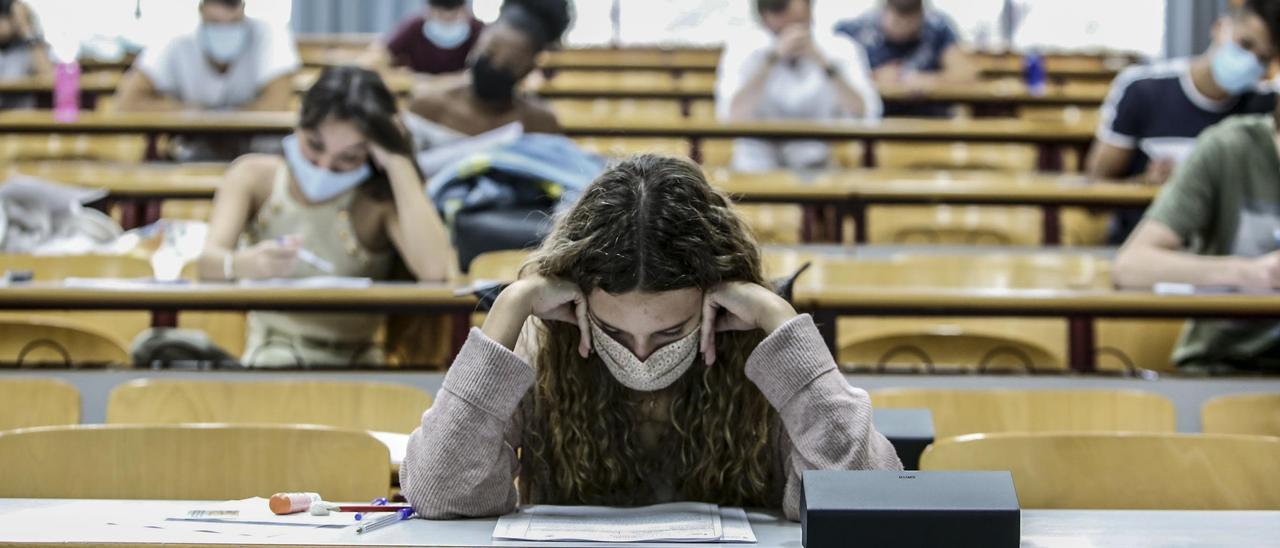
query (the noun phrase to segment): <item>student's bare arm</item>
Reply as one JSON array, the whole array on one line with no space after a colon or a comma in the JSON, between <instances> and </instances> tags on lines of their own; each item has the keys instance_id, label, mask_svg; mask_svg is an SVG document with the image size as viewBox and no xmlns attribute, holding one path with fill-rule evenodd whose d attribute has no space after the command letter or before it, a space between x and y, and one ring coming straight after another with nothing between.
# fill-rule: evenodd
<instances>
[{"instance_id":1,"label":"student's bare arm","mask_svg":"<svg viewBox=\"0 0 1280 548\"><path fill-rule=\"evenodd\" d=\"M1280 253L1274 252L1259 258L1247 258L1228 256L1201 256L1186 251L1182 239L1168 225L1148 218L1141 222L1120 250L1112 268L1112 282L1121 287L1148 288L1160 282L1179 283L1207 286L1224 286L1263 289L1280 287Z\"/></svg>"},{"instance_id":2,"label":"student's bare arm","mask_svg":"<svg viewBox=\"0 0 1280 548\"><path fill-rule=\"evenodd\" d=\"M1086 171L1089 177L1095 179L1115 179L1123 177L1127 171L1134 151L1130 148L1125 148L1106 143L1099 140L1095 140L1089 151L1086 162Z\"/></svg>"},{"instance_id":3,"label":"student's bare arm","mask_svg":"<svg viewBox=\"0 0 1280 548\"><path fill-rule=\"evenodd\" d=\"M273 175L276 164L269 156L250 155L238 159L230 165L215 195L205 246L197 261L197 271L200 278L207 280L225 280L225 257L234 253L239 238L265 198L265 193L261 190Z\"/></svg>"},{"instance_id":4,"label":"student's bare arm","mask_svg":"<svg viewBox=\"0 0 1280 548\"><path fill-rule=\"evenodd\" d=\"M972 82L977 80L979 71L973 57L957 45L951 45L944 51L942 61L944 79L949 82Z\"/></svg>"},{"instance_id":5,"label":"student's bare arm","mask_svg":"<svg viewBox=\"0 0 1280 548\"><path fill-rule=\"evenodd\" d=\"M290 73L277 77L262 88L255 100L241 107L245 111L291 111L292 101L295 95L295 90L293 80L294 74Z\"/></svg>"},{"instance_id":6,"label":"student's bare arm","mask_svg":"<svg viewBox=\"0 0 1280 548\"><path fill-rule=\"evenodd\" d=\"M160 112L185 110L186 106L170 97L160 94L156 89L152 80L141 71L136 69L131 69L123 77L118 87L115 97L116 109L121 111L144 112Z\"/></svg>"}]
</instances>

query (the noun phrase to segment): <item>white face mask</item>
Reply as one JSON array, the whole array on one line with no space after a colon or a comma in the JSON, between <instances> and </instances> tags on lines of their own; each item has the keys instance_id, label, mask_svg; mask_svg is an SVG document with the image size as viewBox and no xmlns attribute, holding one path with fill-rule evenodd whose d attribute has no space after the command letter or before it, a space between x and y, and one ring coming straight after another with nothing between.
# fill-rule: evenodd
<instances>
[{"instance_id":1,"label":"white face mask","mask_svg":"<svg viewBox=\"0 0 1280 548\"><path fill-rule=\"evenodd\" d=\"M448 50L457 48L467 41L471 33L471 23L465 19L453 22L446 22L433 19L428 19L424 22L422 31L425 38L440 48Z\"/></svg>"},{"instance_id":2,"label":"white face mask","mask_svg":"<svg viewBox=\"0 0 1280 548\"><path fill-rule=\"evenodd\" d=\"M286 160L304 196L313 203L324 202L354 188L367 180L372 173L371 168L366 164L355 170L344 172L335 172L319 167L307 159L303 155L296 135L289 135L283 139L283 147Z\"/></svg>"},{"instance_id":3,"label":"white face mask","mask_svg":"<svg viewBox=\"0 0 1280 548\"><path fill-rule=\"evenodd\" d=\"M244 23L202 23L197 32L200 45L210 58L219 63L228 64L241 54L246 48L249 38L249 27Z\"/></svg>"},{"instance_id":4,"label":"white face mask","mask_svg":"<svg viewBox=\"0 0 1280 548\"><path fill-rule=\"evenodd\" d=\"M696 329L689 334L656 350L645 360L640 360L630 350L603 331L594 320L589 320L593 347L611 373L621 384L636 391L651 392L663 389L671 385L683 375L693 364L697 356L700 345L700 329Z\"/></svg>"}]
</instances>

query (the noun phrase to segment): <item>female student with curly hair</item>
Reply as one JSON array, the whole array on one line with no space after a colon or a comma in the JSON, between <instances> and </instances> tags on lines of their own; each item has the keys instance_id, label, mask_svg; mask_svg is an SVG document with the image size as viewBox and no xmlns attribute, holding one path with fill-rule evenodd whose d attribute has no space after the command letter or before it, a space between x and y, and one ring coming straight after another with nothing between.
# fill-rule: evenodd
<instances>
[{"instance_id":1,"label":"female student with curly hair","mask_svg":"<svg viewBox=\"0 0 1280 548\"><path fill-rule=\"evenodd\" d=\"M759 248L724 196L711 188L698 168L687 161L642 155L610 169L591 185L526 265L521 279L502 291L481 329L474 329L449 371L436 401L411 437L400 477L404 495L423 517L442 518L501 515L521 504L641 505L682 500L782 509L789 518L798 519L801 472L812 469L901 469L893 447L872 425L870 400L864 391L851 387L840 373L812 320L765 287Z\"/></svg>"}]
</instances>

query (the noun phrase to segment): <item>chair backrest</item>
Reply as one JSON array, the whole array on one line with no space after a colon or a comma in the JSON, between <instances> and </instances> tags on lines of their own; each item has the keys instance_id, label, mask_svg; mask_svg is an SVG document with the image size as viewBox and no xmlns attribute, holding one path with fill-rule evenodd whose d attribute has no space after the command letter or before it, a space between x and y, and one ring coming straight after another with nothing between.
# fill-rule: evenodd
<instances>
[{"instance_id":1,"label":"chair backrest","mask_svg":"<svg viewBox=\"0 0 1280 548\"><path fill-rule=\"evenodd\" d=\"M936 389L886 389L871 392L873 406L889 408L928 408L932 411L936 438L942 438L967 434L1005 432L1175 432L1175 414L1172 402L1160 395L1134 390L958 390Z\"/></svg>"},{"instance_id":2,"label":"chair backrest","mask_svg":"<svg viewBox=\"0 0 1280 548\"><path fill-rule=\"evenodd\" d=\"M54 364L66 367L89 363L128 365L130 361L126 342L113 335L74 321L51 315L33 315L23 318L7 315L0 318L0 362L24 365Z\"/></svg>"},{"instance_id":3,"label":"chair backrest","mask_svg":"<svg viewBox=\"0 0 1280 548\"><path fill-rule=\"evenodd\" d=\"M1029 339L1019 339L975 333L962 333L939 332L926 322L911 330L861 340L849 345L841 345L839 349L840 363L886 371L913 370L927 372L963 371L1028 373L1049 370L1063 370L1066 366L1036 341Z\"/></svg>"},{"instance_id":4,"label":"chair backrest","mask_svg":"<svg viewBox=\"0 0 1280 548\"><path fill-rule=\"evenodd\" d=\"M184 381L175 380L138 379L118 386L110 394L107 409L107 424L171 424L194 423L269 424L312 424L351 429L409 433L420 424L422 414L432 403L431 395L415 387L391 383L294 381L242 382L199 380Z\"/></svg>"},{"instance_id":5,"label":"chair backrest","mask_svg":"<svg viewBox=\"0 0 1280 548\"><path fill-rule=\"evenodd\" d=\"M1221 434L1243 434L1273 436L1280 437L1280 393L1266 393L1239 394L1220 396L1210 400L1204 404L1201 411L1202 431L1206 433Z\"/></svg>"},{"instance_id":6,"label":"chair backrest","mask_svg":"<svg viewBox=\"0 0 1280 548\"><path fill-rule=\"evenodd\" d=\"M866 259L835 257L821 257L815 260L814 268L805 276L805 281L815 287L841 285L862 285L908 287L1006 289L1083 289L1100 288L1105 282L1105 261L1087 255L1054 253L1034 254L932 255L902 253L883 259ZM766 264L772 259L766 254Z\"/></svg>"},{"instance_id":7,"label":"chair backrest","mask_svg":"<svg viewBox=\"0 0 1280 548\"><path fill-rule=\"evenodd\" d=\"M245 425L86 425L42 427L0 433L0 469L5 470L5 481L0 482L0 498L160 499L223 500L272 495L276 492L318 492L329 500L365 500L386 496L389 491L390 459L388 448L368 433L315 426Z\"/></svg>"},{"instance_id":8,"label":"chair backrest","mask_svg":"<svg viewBox=\"0 0 1280 548\"><path fill-rule=\"evenodd\" d=\"M488 280L508 282L516 280L520 267L530 254L528 250L508 250L489 252L478 255L473 259L469 267L469 276L474 280Z\"/></svg>"},{"instance_id":9,"label":"chair backrest","mask_svg":"<svg viewBox=\"0 0 1280 548\"><path fill-rule=\"evenodd\" d=\"M6 430L39 426L76 424L80 422L81 400L79 391L72 385L59 379L26 377L0 377L0 431Z\"/></svg>"},{"instance_id":10,"label":"chair backrest","mask_svg":"<svg viewBox=\"0 0 1280 548\"><path fill-rule=\"evenodd\" d=\"M941 440L928 447L921 457L921 470L1010 470L1022 508L1032 509L1280 510L1280 438L1256 436L1167 434L1063 434L1059 433L1019 434L979 434Z\"/></svg>"}]
</instances>

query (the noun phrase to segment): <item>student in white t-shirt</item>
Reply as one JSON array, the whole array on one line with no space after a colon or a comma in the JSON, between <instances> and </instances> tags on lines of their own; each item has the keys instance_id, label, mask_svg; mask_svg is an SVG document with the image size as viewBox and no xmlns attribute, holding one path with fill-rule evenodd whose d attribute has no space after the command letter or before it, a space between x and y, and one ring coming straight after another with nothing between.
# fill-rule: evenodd
<instances>
[{"instance_id":1,"label":"student in white t-shirt","mask_svg":"<svg viewBox=\"0 0 1280 548\"><path fill-rule=\"evenodd\" d=\"M837 38L833 31L814 28L811 14L811 0L754 0L763 28L731 36L727 42L718 69L716 92L717 117L722 121L878 119L884 105L871 83L865 52L850 41ZM755 139L739 139L735 141L732 168L738 171L763 171L779 169L818 169L830 166L830 146L818 141L767 141Z\"/></svg>"},{"instance_id":2,"label":"student in white t-shirt","mask_svg":"<svg viewBox=\"0 0 1280 548\"><path fill-rule=\"evenodd\" d=\"M301 66L292 34L286 29L276 28L264 21L245 17L244 0L202 0L199 7L202 22L194 31L177 36L161 47L146 49L121 83L116 99L118 109L123 111L232 110L289 111L294 93L292 76Z\"/></svg>"}]
</instances>

